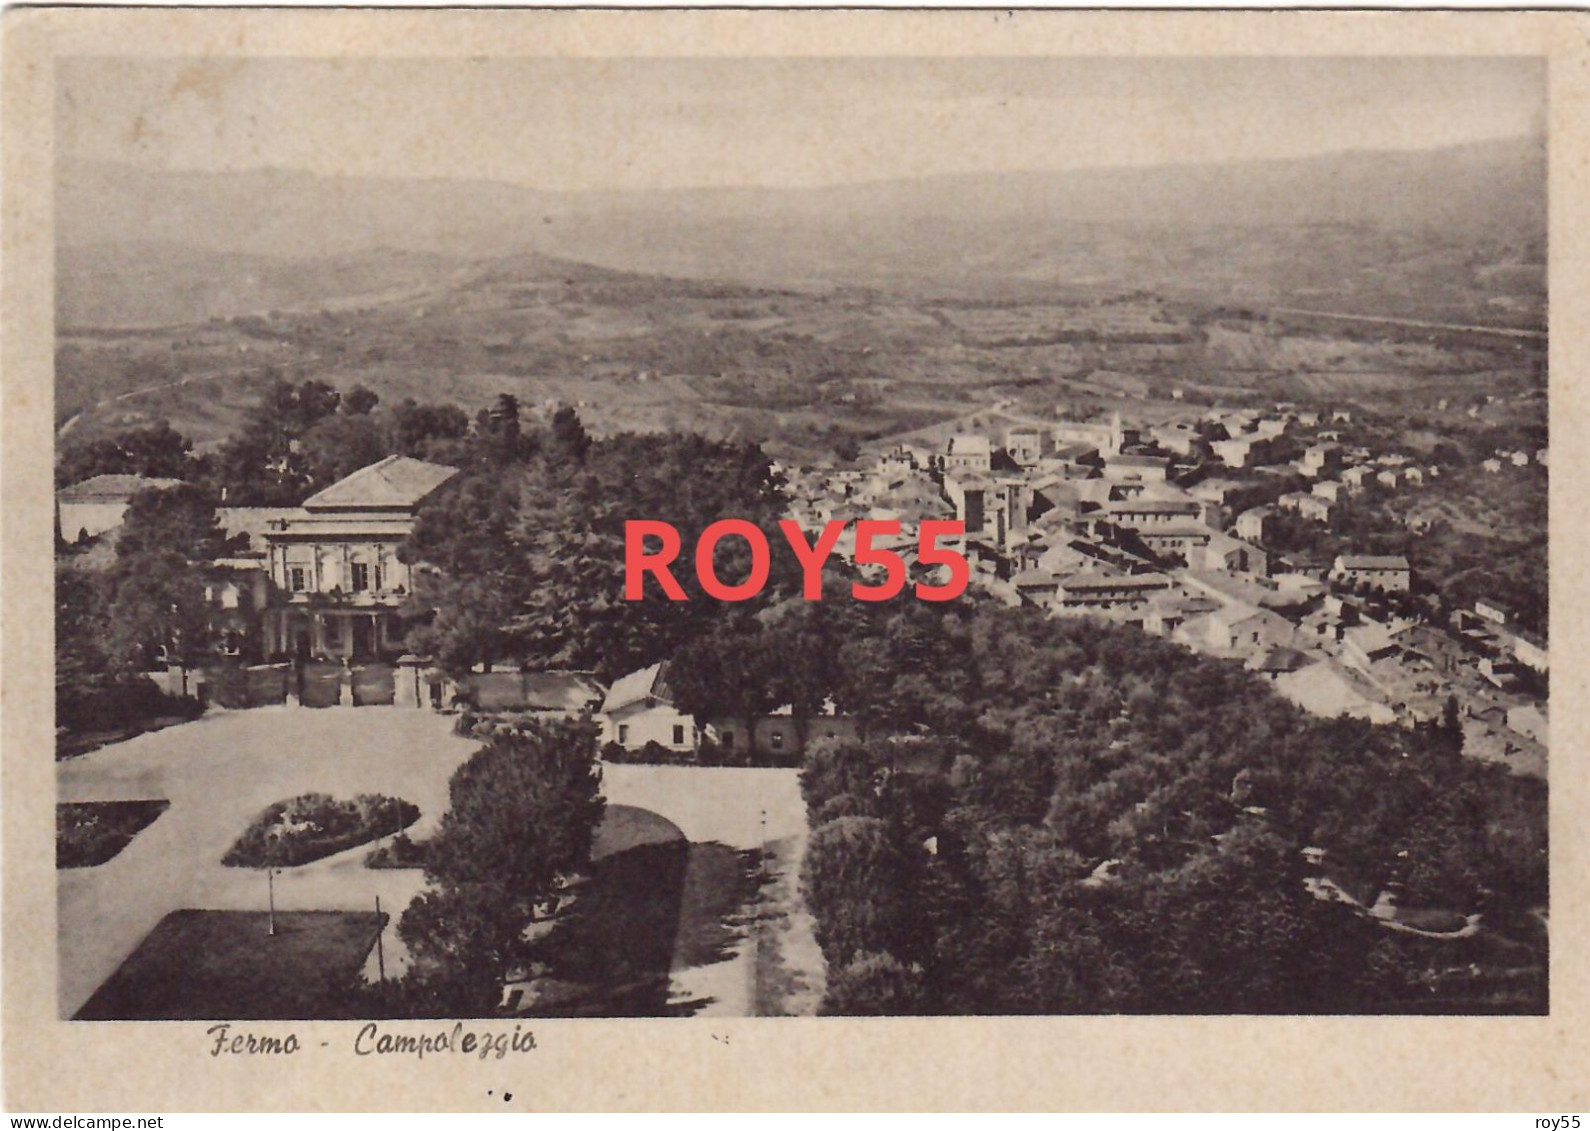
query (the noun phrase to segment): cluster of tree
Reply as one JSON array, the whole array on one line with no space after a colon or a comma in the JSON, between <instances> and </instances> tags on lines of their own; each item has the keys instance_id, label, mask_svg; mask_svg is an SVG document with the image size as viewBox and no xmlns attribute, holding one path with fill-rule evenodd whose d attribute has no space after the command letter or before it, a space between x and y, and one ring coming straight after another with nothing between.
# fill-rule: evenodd
<instances>
[{"instance_id":1,"label":"cluster of tree","mask_svg":"<svg viewBox=\"0 0 1590 1131\"><path fill-rule=\"evenodd\" d=\"M547 667L576 667L615 676L669 655L723 613L723 603L706 599L689 564L675 571L688 599L669 602L654 588L643 601L624 600L624 528L629 519L661 520L679 529L687 556L704 528L722 517L748 520L762 529L773 547L784 543L776 524L784 509L780 486L766 456L753 444L710 441L694 435L633 435L591 441L572 410L560 410L545 428L526 428L504 405L498 421L477 422L476 458L424 505L403 554L417 565L414 610L430 617L410 638L410 646L433 656L448 670L463 671L477 663L515 660ZM717 575L726 584L737 584L750 574L749 550L743 539L723 539L716 552ZM767 593L789 592L799 582L794 556L775 554Z\"/></svg>"},{"instance_id":2,"label":"cluster of tree","mask_svg":"<svg viewBox=\"0 0 1590 1131\"><path fill-rule=\"evenodd\" d=\"M343 392L318 379L294 383L270 374L260 399L245 416L237 432L214 452L196 453L190 440L164 421L64 446L56 462L56 484L64 486L106 473L181 479L206 486L232 506L296 505L313 492L393 453L448 463L469 461L473 454L470 417L460 407L448 404L421 404L409 398L389 409L379 409L379 395L360 385ZM484 411L475 429L478 436L491 437L500 408Z\"/></svg>"},{"instance_id":3,"label":"cluster of tree","mask_svg":"<svg viewBox=\"0 0 1590 1131\"><path fill-rule=\"evenodd\" d=\"M56 568L56 688L57 726L72 731L99 729L109 722L126 726L154 713L182 713L143 676L163 662L188 664L206 652L216 628L206 587L214 582L212 563L226 548L215 514L215 496L205 488L184 483L168 489L140 491L131 498L116 542L115 561L107 570L81 569L72 558L59 559Z\"/></svg>"},{"instance_id":4,"label":"cluster of tree","mask_svg":"<svg viewBox=\"0 0 1590 1131\"><path fill-rule=\"evenodd\" d=\"M275 377L239 429L212 457L205 477L224 491L230 505L294 506L314 490L381 458L388 450L380 427L369 416L380 399L368 389L354 388L345 396L326 382L311 379L297 384Z\"/></svg>"},{"instance_id":5,"label":"cluster of tree","mask_svg":"<svg viewBox=\"0 0 1590 1131\"><path fill-rule=\"evenodd\" d=\"M539 909L555 906L566 883L589 865L594 834L605 808L595 750L595 729L586 723L529 721L494 727L481 748L455 772L450 782L450 805L436 834L424 843L425 875L431 886L404 911L397 929L410 954L411 966L399 982L377 989L379 1011L406 1016L490 1016L495 1012L507 974L536 962L536 952L523 936Z\"/></svg>"},{"instance_id":6,"label":"cluster of tree","mask_svg":"<svg viewBox=\"0 0 1590 1131\"><path fill-rule=\"evenodd\" d=\"M1448 728L1413 730L1307 717L1234 663L1200 658L1134 630L1084 621L1045 621L986 605L957 610L908 607L887 613L827 657L868 727L859 743L817 742L808 753L802 784L814 829L802 877L830 974L827 1009L834 1012L1330 1012L1452 1007L1428 988L1459 945L1390 932L1342 905L1316 899L1305 887L1304 847L1326 848L1328 875L1370 903L1381 888L1399 884L1404 904L1522 924L1546 898L1545 785L1460 756Z\"/></svg>"},{"instance_id":7,"label":"cluster of tree","mask_svg":"<svg viewBox=\"0 0 1590 1131\"><path fill-rule=\"evenodd\" d=\"M65 486L106 474L136 475L154 478L185 478L192 474L196 466L191 441L171 427L168 421L160 421L150 426L128 429L119 433L64 447L56 461L55 476L57 486Z\"/></svg>"}]
</instances>

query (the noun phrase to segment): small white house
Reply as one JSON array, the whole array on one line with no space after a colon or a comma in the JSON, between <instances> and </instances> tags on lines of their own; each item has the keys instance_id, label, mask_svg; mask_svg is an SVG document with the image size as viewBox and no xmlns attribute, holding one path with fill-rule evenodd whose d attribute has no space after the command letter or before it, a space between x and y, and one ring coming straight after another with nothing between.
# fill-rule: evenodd
<instances>
[{"instance_id":1,"label":"small white house","mask_svg":"<svg viewBox=\"0 0 1590 1131\"><path fill-rule=\"evenodd\" d=\"M667 682L667 662L665 661L622 677L611 686L598 713L602 744L611 742L630 750L639 749L652 742L672 751L690 751L696 747L699 736L694 718L677 710L673 705L672 694Z\"/></svg>"}]
</instances>

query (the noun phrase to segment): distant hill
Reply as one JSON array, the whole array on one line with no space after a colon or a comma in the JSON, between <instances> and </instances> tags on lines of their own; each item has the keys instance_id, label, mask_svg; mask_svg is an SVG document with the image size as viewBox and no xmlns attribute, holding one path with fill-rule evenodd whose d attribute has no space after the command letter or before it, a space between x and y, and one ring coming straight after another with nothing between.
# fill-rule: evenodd
<instances>
[{"instance_id":1,"label":"distant hill","mask_svg":"<svg viewBox=\"0 0 1590 1131\"><path fill-rule=\"evenodd\" d=\"M807 190L744 189L562 194L499 183L326 178L275 169L221 174L157 172L101 165L63 167L58 173L58 312L63 326L149 326L280 310L331 308L424 296L493 258L540 255L628 272L782 286L868 286L948 298L1032 298L1059 292L1144 290L1219 303L1291 305L1344 311L1539 326L1545 310L1545 150L1537 138L1415 152L1361 152L1257 163L938 177ZM571 270L548 257L547 271Z\"/></svg>"}]
</instances>

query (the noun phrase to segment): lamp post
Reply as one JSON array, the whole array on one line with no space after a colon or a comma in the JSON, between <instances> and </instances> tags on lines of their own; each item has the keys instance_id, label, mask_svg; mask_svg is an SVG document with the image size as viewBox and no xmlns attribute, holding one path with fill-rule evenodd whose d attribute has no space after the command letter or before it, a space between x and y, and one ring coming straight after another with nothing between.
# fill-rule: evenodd
<instances>
[{"instance_id":1,"label":"lamp post","mask_svg":"<svg viewBox=\"0 0 1590 1131\"><path fill-rule=\"evenodd\" d=\"M268 936L275 937L277 933L275 917L274 894L274 879L277 869L273 867L267 867L269 908L268 915Z\"/></svg>"}]
</instances>

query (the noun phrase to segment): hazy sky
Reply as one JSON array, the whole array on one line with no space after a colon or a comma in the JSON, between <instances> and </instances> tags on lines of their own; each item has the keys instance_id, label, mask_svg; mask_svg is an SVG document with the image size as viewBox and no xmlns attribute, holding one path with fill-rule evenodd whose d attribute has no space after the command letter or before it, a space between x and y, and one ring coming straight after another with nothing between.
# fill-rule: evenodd
<instances>
[{"instance_id":1,"label":"hazy sky","mask_svg":"<svg viewBox=\"0 0 1590 1131\"><path fill-rule=\"evenodd\" d=\"M183 169L220 170L269 166L333 174L488 179L563 190L742 185L824 185L938 173L1286 157L1349 149L1425 148L1540 131L1544 120L1545 70L1539 59L1151 59L497 60L69 60L58 70L58 154L65 158Z\"/></svg>"}]
</instances>

